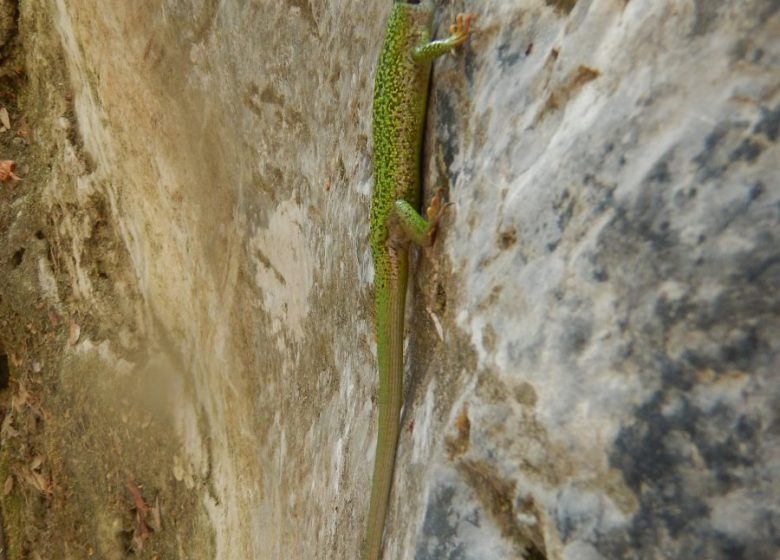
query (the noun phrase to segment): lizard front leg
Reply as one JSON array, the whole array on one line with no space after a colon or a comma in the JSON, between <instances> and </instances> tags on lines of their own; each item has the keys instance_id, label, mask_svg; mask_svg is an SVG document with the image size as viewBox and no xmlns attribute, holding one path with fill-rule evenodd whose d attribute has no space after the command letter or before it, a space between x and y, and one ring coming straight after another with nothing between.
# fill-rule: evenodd
<instances>
[{"instance_id":1,"label":"lizard front leg","mask_svg":"<svg viewBox=\"0 0 780 560\"><path fill-rule=\"evenodd\" d=\"M439 56L443 55L463 44L469 37L472 18L472 14L458 14L456 17L456 22L450 26L450 36L446 39L431 41L427 41L413 49L412 55L413 59L418 62L431 61Z\"/></svg>"}]
</instances>

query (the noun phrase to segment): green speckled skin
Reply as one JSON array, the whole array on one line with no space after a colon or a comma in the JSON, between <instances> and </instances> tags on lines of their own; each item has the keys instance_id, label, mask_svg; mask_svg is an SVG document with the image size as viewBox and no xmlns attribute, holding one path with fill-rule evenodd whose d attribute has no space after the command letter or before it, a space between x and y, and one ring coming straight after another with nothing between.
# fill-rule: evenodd
<instances>
[{"instance_id":1,"label":"green speckled skin","mask_svg":"<svg viewBox=\"0 0 780 560\"><path fill-rule=\"evenodd\" d=\"M381 553L382 539L392 482L402 405L404 312L408 270L408 246L411 241L423 245L431 244L441 207L438 195L429 212L431 219L429 223L417 213L421 187L420 177L423 133L432 60L463 43L468 35L468 20L464 31L459 17L457 32L443 41L429 41L435 7L432 0L423 0L418 4L395 3L391 13L376 74L373 105L374 183L371 212L371 246L375 272L375 309L379 382L378 405L379 414L377 443L368 522L363 554L364 560L377 560Z\"/></svg>"}]
</instances>

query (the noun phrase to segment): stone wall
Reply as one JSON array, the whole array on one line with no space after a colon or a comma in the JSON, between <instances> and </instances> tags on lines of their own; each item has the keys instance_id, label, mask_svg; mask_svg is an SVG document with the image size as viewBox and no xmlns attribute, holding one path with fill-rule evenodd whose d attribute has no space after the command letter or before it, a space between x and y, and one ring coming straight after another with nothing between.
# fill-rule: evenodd
<instances>
[{"instance_id":1,"label":"stone wall","mask_svg":"<svg viewBox=\"0 0 780 560\"><path fill-rule=\"evenodd\" d=\"M440 36L459 10L476 13L475 33L463 49L434 63L424 166L425 198L442 185L453 203L434 247L414 254L408 329L406 399L384 556L424 559L774 558L780 544L778 411L780 172L780 4L772 0L441 2L435 25ZM11 468L18 493L36 494L20 473L45 472L57 483L38 522L65 532L73 559L89 546L102 558L123 558L128 547L148 556L191 558L356 558L365 527L376 424L376 384L368 214L372 186L370 124L372 81L389 2L142 0L20 0L18 22L27 75L18 112L30 122L29 175L3 199L33 217L5 213L8 258L24 245L23 266L8 279L5 314L40 312L49 338L25 354L8 324L0 343L16 360L16 377L51 410L36 441L60 459ZM150 505L161 496L162 528L143 535L133 483ZM56 507L84 517L74 533ZM27 550L49 550L28 529ZM17 433L26 409L11 417Z\"/></svg>"}]
</instances>

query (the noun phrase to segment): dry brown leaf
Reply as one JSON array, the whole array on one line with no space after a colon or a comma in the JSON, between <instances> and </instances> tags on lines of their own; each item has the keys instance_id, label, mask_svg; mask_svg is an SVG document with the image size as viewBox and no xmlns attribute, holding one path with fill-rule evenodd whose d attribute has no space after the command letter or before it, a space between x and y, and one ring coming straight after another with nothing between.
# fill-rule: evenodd
<instances>
[{"instance_id":1,"label":"dry brown leaf","mask_svg":"<svg viewBox=\"0 0 780 560\"><path fill-rule=\"evenodd\" d=\"M22 179L13 173L16 167L16 162L13 160L0 160L0 181L4 182L21 180Z\"/></svg>"},{"instance_id":2,"label":"dry brown leaf","mask_svg":"<svg viewBox=\"0 0 780 560\"><path fill-rule=\"evenodd\" d=\"M9 413L5 417L0 428L0 436L5 440L18 436L19 432L12 426L13 418L13 414Z\"/></svg>"},{"instance_id":3,"label":"dry brown leaf","mask_svg":"<svg viewBox=\"0 0 780 560\"><path fill-rule=\"evenodd\" d=\"M10 129L11 127L9 114L6 108L3 106L0 110L0 123L6 129Z\"/></svg>"},{"instance_id":4,"label":"dry brown leaf","mask_svg":"<svg viewBox=\"0 0 780 560\"><path fill-rule=\"evenodd\" d=\"M19 413L24 407L29 402L30 396L23 384L20 381L17 392L12 398L11 401L12 408L14 412Z\"/></svg>"},{"instance_id":5,"label":"dry brown leaf","mask_svg":"<svg viewBox=\"0 0 780 560\"><path fill-rule=\"evenodd\" d=\"M54 310L50 310L48 316L49 322L52 327L55 328L59 325L60 320L59 316Z\"/></svg>"},{"instance_id":6,"label":"dry brown leaf","mask_svg":"<svg viewBox=\"0 0 780 560\"><path fill-rule=\"evenodd\" d=\"M71 321L69 329L69 333L68 342L71 345L75 345L78 340L79 340L80 336L80 327L75 321Z\"/></svg>"},{"instance_id":7,"label":"dry brown leaf","mask_svg":"<svg viewBox=\"0 0 780 560\"><path fill-rule=\"evenodd\" d=\"M9 474L5 481L3 489L3 494L4 496L8 496L11 492L13 490L14 482L13 475Z\"/></svg>"},{"instance_id":8,"label":"dry brown leaf","mask_svg":"<svg viewBox=\"0 0 780 560\"><path fill-rule=\"evenodd\" d=\"M144 520L149 510L149 507L146 503L144 499L138 486L130 479L128 479L127 484L127 488L131 495L133 499L134 505L142 520Z\"/></svg>"},{"instance_id":9,"label":"dry brown leaf","mask_svg":"<svg viewBox=\"0 0 780 560\"><path fill-rule=\"evenodd\" d=\"M39 456L34 457L30 465L31 470L39 470L43 462L43 458L41 455L37 455Z\"/></svg>"},{"instance_id":10,"label":"dry brown leaf","mask_svg":"<svg viewBox=\"0 0 780 560\"><path fill-rule=\"evenodd\" d=\"M36 471L31 471L30 475L27 478L28 482L42 493L47 494L52 494L51 483L44 475Z\"/></svg>"}]
</instances>

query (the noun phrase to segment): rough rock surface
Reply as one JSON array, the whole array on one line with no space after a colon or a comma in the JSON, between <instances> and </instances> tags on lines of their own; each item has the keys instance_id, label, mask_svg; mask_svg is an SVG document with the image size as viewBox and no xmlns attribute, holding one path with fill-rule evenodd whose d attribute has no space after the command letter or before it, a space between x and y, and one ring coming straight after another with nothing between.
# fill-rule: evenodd
<instances>
[{"instance_id":1,"label":"rough rock surface","mask_svg":"<svg viewBox=\"0 0 780 560\"><path fill-rule=\"evenodd\" d=\"M434 248L416 253L407 348L406 402L384 556L423 559L775 558L780 547L780 358L780 40L780 2L773 0L533 0L442 3L435 24L442 34L458 10L477 14L475 34L459 53L435 62L424 167L427 199L435 185L445 186L453 203ZM19 5L21 34L35 26L55 37L66 69L69 109L56 105L36 121L60 126L62 140L40 185L40 200L49 212L57 266L30 259L31 293L93 325L62 345L61 391L99 406L135 378L146 386L138 397L163 411L171 432L146 451L159 474L148 485L192 500L194 536L170 549L187 558L356 558L367 513L376 419L368 223L372 78L389 2L222 2L195 0L30 0ZM122 558L110 529L86 539L101 558ZM48 63L45 50L30 52L28 73L35 84ZM99 474L102 464L85 452L78 469ZM151 539L177 539L165 530Z\"/></svg>"}]
</instances>

